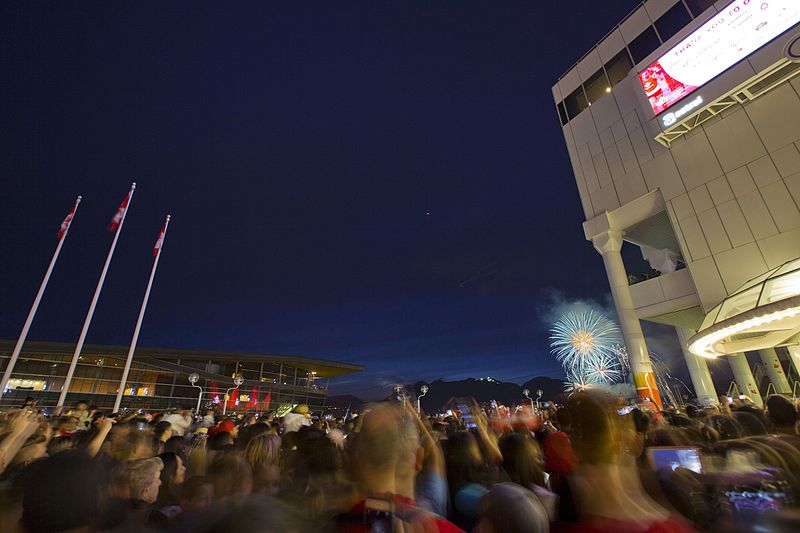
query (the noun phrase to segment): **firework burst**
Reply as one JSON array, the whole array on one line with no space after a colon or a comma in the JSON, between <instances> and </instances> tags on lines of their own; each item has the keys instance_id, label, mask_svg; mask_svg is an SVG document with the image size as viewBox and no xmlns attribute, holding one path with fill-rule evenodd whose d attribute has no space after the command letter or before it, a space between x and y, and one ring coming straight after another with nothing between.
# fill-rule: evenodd
<instances>
[{"instance_id":1,"label":"firework burst","mask_svg":"<svg viewBox=\"0 0 800 533\"><path fill-rule=\"evenodd\" d=\"M630 360L629 359L626 347L623 345L615 344L612 348L614 355L618 361L622 371L624 378L631 374Z\"/></svg>"},{"instance_id":2,"label":"firework burst","mask_svg":"<svg viewBox=\"0 0 800 533\"><path fill-rule=\"evenodd\" d=\"M565 392L577 392L584 391L590 388L593 384L586 379L586 377L573 370L566 370L566 379L563 383Z\"/></svg>"},{"instance_id":3,"label":"firework burst","mask_svg":"<svg viewBox=\"0 0 800 533\"><path fill-rule=\"evenodd\" d=\"M596 357L591 358L586 364L585 373L585 378L588 382L598 384L611 384L620 381L623 377L622 369L618 360L615 356L604 353Z\"/></svg>"},{"instance_id":4,"label":"firework burst","mask_svg":"<svg viewBox=\"0 0 800 533\"><path fill-rule=\"evenodd\" d=\"M609 358L616 359L614 348L619 342L619 329L614 323L592 309L578 312L572 311L564 315L556 322L551 330L550 341L551 351L564 366L566 370L575 370L582 374L591 367L597 368L601 366L600 362Z\"/></svg>"}]
</instances>

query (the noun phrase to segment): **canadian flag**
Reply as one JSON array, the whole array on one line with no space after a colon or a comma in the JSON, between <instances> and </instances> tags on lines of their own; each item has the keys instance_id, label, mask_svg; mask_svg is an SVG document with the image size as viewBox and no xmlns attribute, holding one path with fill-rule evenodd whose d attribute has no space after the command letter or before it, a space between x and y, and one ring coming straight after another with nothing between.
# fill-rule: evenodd
<instances>
[{"instance_id":1,"label":"canadian flag","mask_svg":"<svg viewBox=\"0 0 800 533\"><path fill-rule=\"evenodd\" d=\"M258 391L256 387L254 386L252 390L251 394L247 403L247 406L250 407L257 406L258 404Z\"/></svg>"},{"instance_id":2,"label":"canadian flag","mask_svg":"<svg viewBox=\"0 0 800 533\"><path fill-rule=\"evenodd\" d=\"M77 201L73 205L71 209L65 218L62 222L59 230L57 234L59 239L62 239L68 230L70 226L74 216L78 204L80 200L80 196Z\"/></svg>"},{"instance_id":3,"label":"canadian flag","mask_svg":"<svg viewBox=\"0 0 800 533\"><path fill-rule=\"evenodd\" d=\"M153 251L153 255L154 257L158 255L163 245L164 240L167 227L167 224L165 223L160 232L154 246Z\"/></svg>"},{"instance_id":4,"label":"canadian flag","mask_svg":"<svg viewBox=\"0 0 800 533\"><path fill-rule=\"evenodd\" d=\"M112 218L110 223L108 227L108 231L112 232L117 230L121 223L125 215L126 210L127 210L132 193L133 190L130 190L120 205L118 209Z\"/></svg>"},{"instance_id":5,"label":"canadian flag","mask_svg":"<svg viewBox=\"0 0 800 533\"><path fill-rule=\"evenodd\" d=\"M271 402L271 391L268 391L265 397L263 402L265 411L266 410L268 410Z\"/></svg>"},{"instance_id":6,"label":"canadian flag","mask_svg":"<svg viewBox=\"0 0 800 533\"><path fill-rule=\"evenodd\" d=\"M231 394L228 398L227 402L227 406L228 408L232 408L237 405L239 404L239 398L238 389L234 389Z\"/></svg>"},{"instance_id":7,"label":"canadian flag","mask_svg":"<svg viewBox=\"0 0 800 533\"><path fill-rule=\"evenodd\" d=\"M215 381L211 380L210 379L209 385L210 383L211 392L212 398L213 396L213 401L215 404L219 404L220 402L219 392L218 387Z\"/></svg>"}]
</instances>

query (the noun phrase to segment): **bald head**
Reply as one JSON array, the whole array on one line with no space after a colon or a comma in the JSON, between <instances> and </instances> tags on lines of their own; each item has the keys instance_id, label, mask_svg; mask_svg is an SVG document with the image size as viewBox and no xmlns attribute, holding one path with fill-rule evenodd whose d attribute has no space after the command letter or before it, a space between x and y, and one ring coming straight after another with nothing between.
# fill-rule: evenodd
<instances>
[{"instance_id":1,"label":"bald head","mask_svg":"<svg viewBox=\"0 0 800 533\"><path fill-rule=\"evenodd\" d=\"M365 470L393 471L401 460L418 446L418 434L413 421L404 416L403 410L399 406L388 403L378 403L365 416L357 441L358 461Z\"/></svg>"}]
</instances>

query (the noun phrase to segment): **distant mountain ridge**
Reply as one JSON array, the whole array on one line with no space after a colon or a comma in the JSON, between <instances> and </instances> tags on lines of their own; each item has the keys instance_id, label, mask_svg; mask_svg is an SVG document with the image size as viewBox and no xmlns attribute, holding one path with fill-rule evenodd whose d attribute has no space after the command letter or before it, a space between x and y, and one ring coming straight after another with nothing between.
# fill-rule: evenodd
<instances>
[{"instance_id":1,"label":"distant mountain ridge","mask_svg":"<svg viewBox=\"0 0 800 533\"><path fill-rule=\"evenodd\" d=\"M480 403L495 400L502 404L518 404L528 401L522 393L524 389L530 390L530 397L535 401L537 396L536 391L543 390L541 401L561 401L564 397L562 380L546 377L535 377L520 385L514 383L498 381L491 378L470 378L462 380L450 381L439 379L432 382L425 382L421 381L406 386L407 391L414 401L419 394L421 385L427 384L429 388L428 392L421 400L423 411L432 412L445 407L451 398L460 398L471 397ZM367 402L352 395L337 395L328 398L328 406L346 409L349 404L352 409L357 409Z\"/></svg>"}]
</instances>

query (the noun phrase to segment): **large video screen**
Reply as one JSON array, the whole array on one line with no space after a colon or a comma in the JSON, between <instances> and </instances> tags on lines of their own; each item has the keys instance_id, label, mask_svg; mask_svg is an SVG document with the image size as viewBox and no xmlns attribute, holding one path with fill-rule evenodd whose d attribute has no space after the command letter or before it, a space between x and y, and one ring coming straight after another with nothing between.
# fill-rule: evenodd
<instances>
[{"instance_id":1,"label":"large video screen","mask_svg":"<svg viewBox=\"0 0 800 533\"><path fill-rule=\"evenodd\" d=\"M735 0L638 75L654 113L659 114L793 26L800 22L800 0Z\"/></svg>"}]
</instances>

